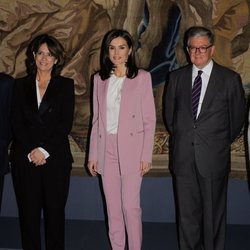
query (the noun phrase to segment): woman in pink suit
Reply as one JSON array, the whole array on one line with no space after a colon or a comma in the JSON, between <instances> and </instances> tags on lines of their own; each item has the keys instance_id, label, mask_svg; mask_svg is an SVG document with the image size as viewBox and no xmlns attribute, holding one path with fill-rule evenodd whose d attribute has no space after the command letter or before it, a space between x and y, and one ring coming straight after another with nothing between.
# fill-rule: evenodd
<instances>
[{"instance_id":1,"label":"woman in pink suit","mask_svg":"<svg viewBox=\"0 0 250 250\"><path fill-rule=\"evenodd\" d=\"M126 231L128 236L128 246L129 250L140 250L142 242L142 223L141 218L140 195L141 184L143 175L149 171L151 166L155 127L156 120L153 94L152 89L151 77L149 73L143 70L138 70L135 63L132 37L127 31L118 29L113 29L106 34L103 40L101 55L101 69L94 77L93 109L92 132L91 130L89 157L88 167L92 176L101 175L107 208L110 241L113 250L124 250L126 239Z\"/></svg>"}]
</instances>

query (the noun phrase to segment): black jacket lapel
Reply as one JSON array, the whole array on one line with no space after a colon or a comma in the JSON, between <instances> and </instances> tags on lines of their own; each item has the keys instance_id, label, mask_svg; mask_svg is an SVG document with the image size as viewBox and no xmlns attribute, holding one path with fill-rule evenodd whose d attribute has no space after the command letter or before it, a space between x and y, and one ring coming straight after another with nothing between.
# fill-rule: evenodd
<instances>
[{"instance_id":1,"label":"black jacket lapel","mask_svg":"<svg viewBox=\"0 0 250 250\"><path fill-rule=\"evenodd\" d=\"M57 78L51 78L50 82L49 83L47 88L40 105L38 112L40 116L43 115L44 112L50 108L54 97L56 92Z\"/></svg>"}]
</instances>

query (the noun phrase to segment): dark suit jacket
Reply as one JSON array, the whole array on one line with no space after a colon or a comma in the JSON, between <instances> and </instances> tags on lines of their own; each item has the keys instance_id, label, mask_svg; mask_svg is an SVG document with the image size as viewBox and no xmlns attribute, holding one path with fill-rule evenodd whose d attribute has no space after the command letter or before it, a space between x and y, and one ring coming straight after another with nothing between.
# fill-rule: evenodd
<instances>
[{"instance_id":1,"label":"dark suit jacket","mask_svg":"<svg viewBox=\"0 0 250 250\"><path fill-rule=\"evenodd\" d=\"M28 165L32 165L28 160L27 156L35 147L42 147L51 155L47 160L47 164L60 167L60 164L66 164L70 166L73 160L70 150L68 136L71 130L72 126L74 110L74 87L73 80L65 77L59 76L51 78L50 82L38 110L36 91L35 76L28 76L16 80L14 85L12 106L11 119L13 134L13 141L11 149L11 163L13 167L21 164Z\"/></svg>"},{"instance_id":2,"label":"dark suit jacket","mask_svg":"<svg viewBox=\"0 0 250 250\"><path fill-rule=\"evenodd\" d=\"M172 137L172 169L175 175L188 175L192 169L195 163L201 174L205 177L213 179L227 174L230 169L230 145L241 131L244 122L245 114L245 101L244 92L239 74L220 65L214 63L208 85L202 105L200 113L196 121L194 122L191 105L192 73L192 65L190 65L175 71L170 74L165 100L165 115L167 126Z\"/></svg>"},{"instance_id":3,"label":"dark suit jacket","mask_svg":"<svg viewBox=\"0 0 250 250\"><path fill-rule=\"evenodd\" d=\"M5 174L9 171L8 154L8 146L10 142L11 138L10 128L10 124L9 120L10 116L10 112L11 96L14 79L10 76L3 73L0 73L0 176L4 175Z\"/></svg>"}]
</instances>

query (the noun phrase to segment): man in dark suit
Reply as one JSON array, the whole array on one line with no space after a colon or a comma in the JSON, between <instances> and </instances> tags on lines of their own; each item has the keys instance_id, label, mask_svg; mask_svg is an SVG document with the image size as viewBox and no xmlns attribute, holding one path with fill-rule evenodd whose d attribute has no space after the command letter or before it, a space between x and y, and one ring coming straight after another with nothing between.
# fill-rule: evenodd
<instances>
[{"instance_id":1,"label":"man in dark suit","mask_svg":"<svg viewBox=\"0 0 250 250\"><path fill-rule=\"evenodd\" d=\"M174 183L176 198L176 205L178 226L179 246L181 250L223 250L225 245L226 211L228 175L230 170L230 146L242 129L245 113L245 103L244 92L239 74L214 62L212 58L215 50L213 32L203 27L192 27L186 32L187 50L192 64L170 73L165 100L165 115L167 127L172 137L172 169L174 176Z\"/></svg>"},{"instance_id":2,"label":"man in dark suit","mask_svg":"<svg viewBox=\"0 0 250 250\"><path fill-rule=\"evenodd\" d=\"M1 207L3 190L4 180L4 175L9 171L8 152L8 148L10 141L11 137L9 120L10 110L11 95L14 79L10 76L3 73L0 73L0 213L1 211Z\"/></svg>"}]
</instances>

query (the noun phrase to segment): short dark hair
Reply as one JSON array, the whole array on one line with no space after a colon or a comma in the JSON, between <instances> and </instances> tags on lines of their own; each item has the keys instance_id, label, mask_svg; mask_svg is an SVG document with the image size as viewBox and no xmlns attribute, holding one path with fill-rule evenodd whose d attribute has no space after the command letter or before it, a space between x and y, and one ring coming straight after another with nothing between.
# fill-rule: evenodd
<instances>
[{"instance_id":1,"label":"short dark hair","mask_svg":"<svg viewBox=\"0 0 250 250\"><path fill-rule=\"evenodd\" d=\"M208 38L210 45L214 45L214 39L215 41L214 33L209 29L205 27L201 26L191 26L186 32L186 37L185 42L186 40L186 46L189 46L189 42L190 38L198 37L203 36L209 37Z\"/></svg>"},{"instance_id":2,"label":"short dark hair","mask_svg":"<svg viewBox=\"0 0 250 250\"><path fill-rule=\"evenodd\" d=\"M59 75L65 64L65 52L63 47L61 43L54 37L50 35L46 34L41 34L33 39L30 43L29 45L26 53L27 57L26 64L28 73L32 74L36 74L37 70L37 66L36 65L34 56L38 51L42 44L46 44L50 53L57 59L57 63L53 66L51 74L54 75Z\"/></svg>"},{"instance_id":3,"label":"short dark hair","mask_svg":"<svg viewBox=\"0 0 250 250\"><path fill-rule=\"evenodd\" d=\"M100 59L100 69L99 73L102 80L108 79L110 77L111 73L114 69L114 65L113 64L109 58L109 46L113 39L120 37L127 41L128 48L132 50L129 56L128 55L128 60L126 64L127 68L127 74L126 74L128 78L132 78L136 77L138 73L138 69L135 62L135 54L132 36L130 35L128 31L121 29L113 29L108 32L105 35L102 42L101 52Z\"/></svg>"}]
</instances>

